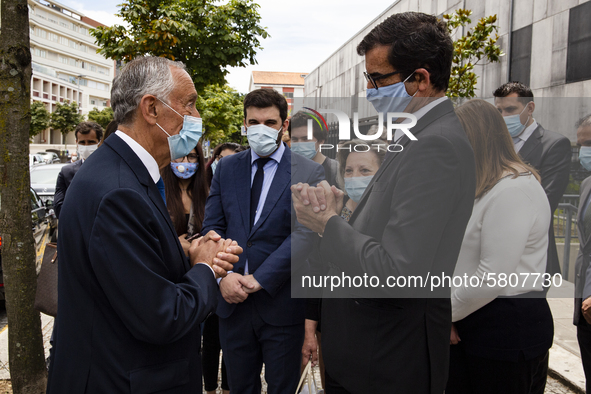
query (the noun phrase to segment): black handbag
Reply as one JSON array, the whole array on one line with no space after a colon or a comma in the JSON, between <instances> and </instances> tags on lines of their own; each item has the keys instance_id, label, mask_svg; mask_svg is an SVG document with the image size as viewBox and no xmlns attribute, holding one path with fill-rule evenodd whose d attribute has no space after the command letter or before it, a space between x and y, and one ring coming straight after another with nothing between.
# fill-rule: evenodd
<instances>
[{"instance_id":1,"label":"black handbag","mask_svg":"<svg viewBox=\"0 0 591 394\"><path fill-rule=\"evenodd\" d=\"M36 310L48 315L55 317L57 316L58 286L57 288L58 276L57 243L48 243L45 248L41 268L37 280L37 287L34 306Z\"/></svg>"}]
</instances>

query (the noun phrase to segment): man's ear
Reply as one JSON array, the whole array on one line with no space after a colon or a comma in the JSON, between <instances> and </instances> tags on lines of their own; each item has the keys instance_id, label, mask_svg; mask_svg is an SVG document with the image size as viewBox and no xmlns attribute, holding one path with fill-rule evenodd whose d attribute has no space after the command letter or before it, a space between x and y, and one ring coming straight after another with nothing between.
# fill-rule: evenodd
<instances>
[{"instance_id":1,"label":"man's ear","mask_svg":"<svg viewBox=\"0 0 591 394\"><path fill-rule=\"evenodd\" d=\"M156 100L155 96L151 95L144 95L141 100L139 106L142 116L147 123L151 125L155 125L158 120L158 115L159 109L156 105Z\"/></svg>"},{"instance_id":2,"label":"man's ear","mask_svg":"<svg viewBox=\"0 0 591 394\"><path fill-rule=\"evenodd\" d=\"M532 116L534 111L535 111L535 102L531 101L528 105L529 105L529 107L528 111L530 116Z\"/></svg>"},{"instance_id":3,"label":"man's ear","mask_svg":"<svg viewBox=\"0 0 591 394\"><path fill-rule=\"evenodd\" d=\"M416 70L415 71L415 75L414 79L418 84L418 90L422 92L428 89L430 85L430 75L428 71L424 68L420 68Z\"/></svg>"},{"instance_id":4,"label":"man's ear","mask_svg":"<svg viewBox=\"0 0 591 394\"><path fill-rule=\"evenodd\" d=\"M282 133L287 131L289 124L289 119L287 119L283 122L282 127Z\"/></svg>"}]
</instances>

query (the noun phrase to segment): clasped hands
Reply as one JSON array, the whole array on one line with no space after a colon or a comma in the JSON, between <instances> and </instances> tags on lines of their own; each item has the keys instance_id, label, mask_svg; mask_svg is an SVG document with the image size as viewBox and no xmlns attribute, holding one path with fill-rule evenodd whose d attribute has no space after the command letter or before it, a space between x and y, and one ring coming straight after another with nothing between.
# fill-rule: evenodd
<instances>
[{"instance_id":1,"label":"clasped hands","mask_svg":"<svg viewBox=\"0 0 591 394\"><path fill-rule=\"evenodd\" d=\"M223 278L227 276L227 272L233 270L233 264L238 262L238 256L244 251L236 242L230 239L223 240L215 231L210 231L204 236L202 236L192 241L188 251L191 264L193 266L198 263L205 263L211 267L215 273L216 278Z\"/></svg>"},{"instance_id":2,"label":"clasped hands","mask_svg":"<svg viewBox=\"0 0 591 394\"><path fill-rule=\"evenodd\" d=\"M292 195L292 199L298 222L316 233L323 234L326 224L330 218L339 214L343 207L344 192L338 189L334 186L330 186L327 181L322 181L315 188L307 184L299 183L291 187Z\"/></svg>"}]
</instances>

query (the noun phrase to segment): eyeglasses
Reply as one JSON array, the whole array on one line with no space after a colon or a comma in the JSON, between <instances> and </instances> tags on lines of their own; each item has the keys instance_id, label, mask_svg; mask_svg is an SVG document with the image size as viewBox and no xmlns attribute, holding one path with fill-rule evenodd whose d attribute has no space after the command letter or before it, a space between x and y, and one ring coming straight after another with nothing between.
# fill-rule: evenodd
<instances>
[{"instance_id":1,"label":"eyeglasses","mask_svg":"<svg viewBox=\"0 0 591 394\"><path fill-rule=\"evenodd\" d=\"M401 71L397 71L390 73L381 75L374 77L369 74L365 71L363 73L367 82L370 82L375 89L378 90L378 85L377 87L376 81L392 76L403 72Z\"/></svg>"},{"instance_id":2,"label":"eyeglasses","mask_svg":"<svg viewBox=\"0 0 591 394\"><path fill-rule=\"evenodd\" d=\"M197 154L191 153L181 158L181 162L185 160L186 158L189 163L196 163L199 157Z\"/></svg>"}]
</instances>

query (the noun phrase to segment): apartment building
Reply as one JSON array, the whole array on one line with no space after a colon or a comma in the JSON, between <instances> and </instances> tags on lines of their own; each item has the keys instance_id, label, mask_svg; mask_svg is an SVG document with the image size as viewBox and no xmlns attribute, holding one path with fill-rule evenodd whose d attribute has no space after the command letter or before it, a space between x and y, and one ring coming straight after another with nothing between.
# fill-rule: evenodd
<instances>
[{"instance_id":1,"label":"apartment building","mask_svg":"<svg viewBox=\"0 0 591 394\"><path fill-rule=\"evenodd\" d=\"M100 110L110 105L110 91L115 69L115 62L96 53L98 48L88 30L102 25L71 8L52 0L28 0L29 8L30 37L33 72L31 86L31 100L43 102L50 113L55 110L56 104L75 101L79 104L81 114L86 114L95 107ZM64 139L59 131L49 129L35 137L31 146L31 152L41 151L50 148L63 150L64 144L75 144L75 139L72 132Z\"/></svg>"},{"instance_id":2,"label":"apartment building","mask_svg":"<svg viewBox=\"0 0 591 394\"><path fill-rule=\"evenodd\" d=\"M252 71L249 87L249 92L261 88L274 89L285 96L288 103L288 113L291 114L294 97L304 97L304 79L307 75L307 73L294 72L279 72L257 71Z\"/></svg>"}]
</instances>

